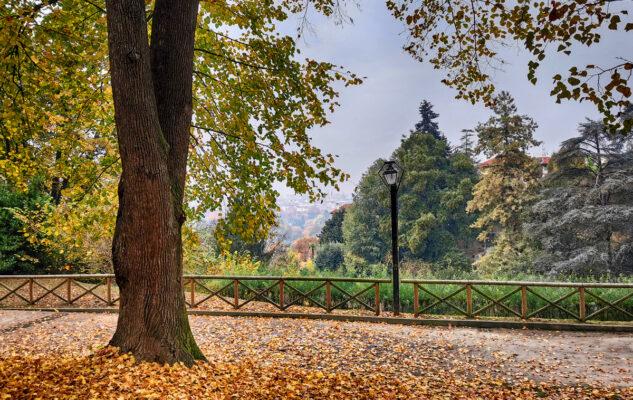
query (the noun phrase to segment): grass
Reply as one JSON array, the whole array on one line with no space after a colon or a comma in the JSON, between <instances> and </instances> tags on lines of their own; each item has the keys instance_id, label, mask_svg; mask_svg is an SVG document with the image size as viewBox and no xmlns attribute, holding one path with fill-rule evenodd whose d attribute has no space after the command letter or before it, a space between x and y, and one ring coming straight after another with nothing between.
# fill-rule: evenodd
<instances>
[{"instance_id":1,"label":"grass","mask_svg":"<svg viewBox=\"0 0 633 400\"><path fill-rule=\"evenodd\" d=\"M531 318L548 319L574 319L579 316L579 294L576 288L562 287L528 287L544 298L556 303L560 308L552 305L528 290L526 298L528 314L543 309ZM472 294L472 310L476 313L478 317L493 317L512 318L517 316L502 306L495 305L485 308L492 302L476 290L494 299L498 299L515 290L518 286L475 285ZM617 303L618 307L633 314L633 296L620 300L633 292L633 288L592 288L585 292L586 316L590 316L595 312L604 308L607 304L592 294L599 296L611 303ZM302 296L288 287L288 284L305 294L322 285L324 281L288 281L285 287L284 296L286 305L296 300ZM275 302L279 301L279 286L273 286L278 281L272 279L242 281L254 291L261 291L272 286L266 294ZM401 311L405 313L413 313L414 284L402 283L400 287ZM590 318L599 321L632 321L631 316L612 307ZM424 284L423 287L441 298L446 297L464 286L462 285L434 284ZM380 300L382 309L388 311L393 310L393 293L392 284L380 283ZM446 303L442 302L425 311L424 314L442 316L460 314L457 310ZM335 282L335 285L353 295L373 285L365 282ZM522 306L521 292L519 291L499 302L520 315ZM465 311L467 307L467 292L463 290L447 300L457 307ZM420 310L435 303L438 299L423 290L419 290L419 304ZM328 277L346 277L344 270L337 273L318 271L308 271L300 274L320 277L324 279ZM331 291L331 306L344 301L349 296L332 286ZM322 305L326 305L326 288L322 287L312 292L311 297ZM368 305L374 306L375 294L373 288L358 297ZM223 280L206 280L204 285L217 291L229 281ZM366 309L363 305L355 301L350 301L342 305L342 309ZM243 299L253 297L253 293L240 284L239 297ZM594 280L570 277L560 283L582 282L594 282ZM530 276L520 276L521 281L545 281L544 277ZM277 276L282 274L259 270L248 275ZM222 293L227 296L234 297L233 287L229 286ZM303 299L298 305L317 305L314 301ZM378 279L389 278L386 273L371 277ZM417 279L436 279L436 277L426 275ZM619 283L631 283L631 280L622 278ZM494 280L508 280L506 276ZM239 275L228 272L225 275ZM557 300L570 294L562 300ZM359 276L346 276L350 278Z\"/></svg>"}]
</instances>

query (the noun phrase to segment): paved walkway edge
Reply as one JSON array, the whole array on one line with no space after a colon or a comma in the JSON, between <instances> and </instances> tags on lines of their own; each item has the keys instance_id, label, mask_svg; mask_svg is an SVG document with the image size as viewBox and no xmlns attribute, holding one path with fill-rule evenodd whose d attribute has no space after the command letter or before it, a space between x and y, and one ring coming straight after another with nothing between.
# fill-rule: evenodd
<instances>
[{"instance_id":1,"label":"paved walkway edge","mask_svg":"<svg viewBox=\"0 0 633 400\"><path fill-rule=\"evenodd\" d=\"M267 312L229 311L194 310L189 309L188 314L195 315L246 317L281 318L304 319L316 319L351 322L368 322L407 325L442 326L485 328L528 329L571 331L585 331L622 332L633 333L633 325L582 324L578 323L567 323L535 321L478 320L470 319L435 319L368 316L328 314L283 313ZM25 311L72 312L99 313L117 313L119 308L0 308L0 310Z\"/></svg>"}]
</instances>

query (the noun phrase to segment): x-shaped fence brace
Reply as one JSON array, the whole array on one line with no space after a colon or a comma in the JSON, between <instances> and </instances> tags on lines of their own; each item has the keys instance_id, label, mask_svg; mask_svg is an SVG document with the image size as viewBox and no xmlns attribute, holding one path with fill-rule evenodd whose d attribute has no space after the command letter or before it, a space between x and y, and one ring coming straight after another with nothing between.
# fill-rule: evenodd
<instances>
[{"instance_id":1,"label":"x-shaped fence brace","mask_svg":"<svg viewBox=\"0 0 633 400\"><path fill-rule=\"evenodd\" d=\"M216 290L210 288L200 282L195 278L191 278L182 285L185 287L189 286L191 299L189 301L185 298L186 305L193 308L205 302L211 298L216 297L236 309L238 309L255 300L260 299L282 310L281 305L276 303L271 299L264 295L269 292L276 286L280 285L280 281L277 281L268 287L262 290L255 290L237 279L233 280L220 288ZM251 293L254 295L240 304L238 295L237 293L240 285L246 289L246 293ZM196 285L204 289L209 293L206 297L199 301L195 301L195 289ZM232 286L234 287L234 302L231 302L220 295L224 290Z\"/></svg>"},{"instance_id":2,"label":"x-shaped fence brace","mask_svg":"<svg viewBox=\"0 0 633 400\"><path fill-rule=\"evenodd\" d=\"M293 305L297 304L304 299L310 302L327 311L329 311L325 305L311 297L310 296L318 290L326 286L328 282L324 282L316 287L306 292L305 293L289 284L287 281L284 281L286 287L290 288L295 292L299 294L299 296L287 304L285 304L283 310L288 308Z\"/></svg>"},{"instance_id":3,"label":"x-shaped fence brace","mask_svg":"<svg viewBox=\"0 0 633 400\"><path fill-rule=\"evenodd\" d=\"M473 312L470 316L476 316L480 314L490 308L496 305L503 308L512 314L522 319L522 314L502 303L506 299L518 292L521 291L521 287L517 287L517 288L505 294L498 298L495 298L478 289L474 286L471 286L473 292L477 293L483 297L491 301L479 309Z\"/></svg>"},{"instance_id":4,"label":"x-shaped fence brace","mask_svg":"<svg viewBox=\"0 0 633 400\"><path fill-rule=\"evenodd\" d=\"M37 280L33 280L33 283L40 287L46 291L44 294L33 300L33 303L35 303L42 299L50 294L51 294L63 301L67 303L70 303L71 299L69 298L65 298L56 293L55 290L56 290L66 284L67 285L72 280L68 279L66 279L52 288L50 288L50 289L42 284L40 284Z\"/></svg>"},{"instance_id":5,"label":"x-shaped fence brace","mask_svg":"<svg viewBox=\"0 0 633 400\"><path fill-rule=\"evenodd\" d=\"M0 281L0 286L1 286L9 292L2 297L1 296L0 301L1 301L13 294L14 295L18 297L24 301L28 304L32 303L28 299L16 292L23 287L28 283L29 283L29 279L26 279L25 281L18 286L13 289L12 289L4 284L4 283Z\"/></svg>"},{"instance_id":6,"label":"x-shaped fence brace","mask_svg":"<svg viewBox=\"0 0 633 400\"><path fill-rule=\"evenodd\" d=\"M565 313L575 319L580 321L583 319L578 315L559 305L559 303L577 293L580 293L580 289L575 289L563 296L553 301L545 297L529 287L527 287L526 290L541 299L548 303L542 307L530 313L526 317L526 319L532 318L534 316L549 308L554 307Z\"/></svg>"},{"instance_id":7,"label":"x-shaped fence brace","mask_svg":"<svg viewBox=\"0 0 633 400\"><path fill-rule=\"evenodd\" d=\"M441 304L445 304L459 313L468 317L475 317L496 306L519 318L529 319L551 308L556 308L564 314L582 322L594 318L611 309L633 319L633 311L622 304L633 296L633 290L613 302L596 293L595 288L630 288L630 285L588 284L584 285L572 284L530 284L530 282L507 282L500 285L516 287L499 297L495 297L476 287L501 283L477 281L446 281L435 283L431 281L408 281L414 284L414 313L416 317ZM293 278L287 279L279 277L268 279L256 277L256 281L275 281L262 289L255 289L242 282L242 277L225 277L231 281L218 289L211 289L197 278L204 280L202 276L188 278L184 285L190 284L190 301L186 301L188 306L195 307L215 297L237 309L257 300L267 302L282 311L305 300L328 312L354 301L365 308L379 314L379 281L362 280L371 284L354 295L342 288L336 279L303 279ZM111 287L113 279L111 275L85 275L86 279L100 279L95 285L75 280L78 276L69 277L55 276L60 282L48 287L43 281L46 277L32 276L4 277L16 281L16 286L12 287L0 280L0 289L7 291L0 297L1 301L13 295L28 304L32 305L51 295L68 304L72 304L85 297L91 295L109 305L116 303L119 299L112 299ZM569 287L572 291L554 300L549 299L534 289L538 286ZM462 286L444 297L422 286L426 285L441 284ZM527 296L528 292L547 303L533 312L528 313ZM577 293L579 294L578 315L559 304ZM592 296L604 306L588 315L586 308L585 295ZM320 282L317 286L304 292L288 281L301 280ZM521 290L521 313L506 304L507 300ZM434 302L419 310L418 289L433 297ZM466 311L449 299L454 298L466 289L467 307ZM361 296L369 291L372 287L376 287L375 308L368 304ZM473 312L473 292L488 302ZM331 288L338 290L343 295L343 299L332 306ZM313 295L324 287L326 288L325 305ZM285 304L284 288L295 293L297 297ZM197 301L195 290L196 286L206 290L204 298ZM221 294L233 285L233 302ZM105 284L107 289L107 299L94 291ZM239 297L239 286L245 289L242 294L251 295L242 301ZM83 291L77 295L72 295L72 284ZM273 289L279 288L279 302L275 302ZM45 292L34 295L34 287L41 289ZM67 292L64 294L57 293L65 284ZM28 296L23 295L25 286L28 287ZM215 280L221 277L208 277Z\"/></svg>"},{"instance_id":8,"label":"x-shaped fence brace","mask_svg":"<svg viewBox=\"0 0 633 400\"><path fill-rule=\"evenodd\" d=\"M365 293L371 289L375 286L373 284L357 293L353 295L348 292L332 282L331 281L330 285L338 290L348 298L346 298L330 308L328 312L339 307L344 304L348 302L353 300L364 306L367 309L376 312L376 308L369 305L359 298L359 296Z\"/></svg>"},{"instance_id":9,"label":"x-shaped fence brace","mask_svg":"<svg viewBox=\"0 0 633 400\"><path fill-rule=\"evenodd\" d=\"M632 318L633 318L633 313L630 312L618 306L619 303L621 303L630 298L633 297L633 290L632 292L613 302L607 300L593 292L592 292L585 288L585 293L590 295L607 305L604 307L592 313L586 317L586 320L593 318L605 311L611 308L613 308L619 311Z\"/></svg>"},{"instance_id":10,"label":"x-shaped fence brace","mask_svg":"<svg viewBox=\"0 0 633 400\"><path fill-rule=\"evenodd\" d=\"M93 291L108 282L106 279L102 279L91 287L87 287L82 284L78 281L70 279L71 283L73 283L77 286L84 290L83 292L74 298L69 299L69 303L71 304L88 294L90 294L107 304L108 304L108 300L105 299Z\"/></svg>"},{"instance_id":11,"label":"x-shaped fence brace","mask_svg":"<svg viewBox=\"0 0 633 400\"><path fill-rule=\"evenodd\" d=\"M242 282L238 280L238 284L245 288L248 293L253 293L253 296L247 299L240 304L236 302L236 308L238 309L255 300L260 299L272 305L281 310L283 309L280 303L276 303L271 299L264 295L269 292L274 288L279 285L281 281L277 281L271 285L261 290L256 290L248 286Z\"/></svg>"},{"instance_id":12,"label":"x-shaped fence brace","mask_svg":"<svg viewBox=\"0 0 633 400\"><path fill-rule=\"evenodd\" d=\"M118 301L118 299L110 300L110 289L108 286L108 299L105 299L95 292L95 289L103 285L111 285L110 278L103 278L97 283L91 286L86 286L80 282L69 278L64 279L53 287L49 287L39 282L37 278L27 278L16 287L12 289L0 281L0 286L7 290L6 294L0 298L0 302L13 294L28 304L34 304L48 296L51 295L70 305L89 294L109 305L111 305ZM17 292L27 285L29 283L29 299ZM72 284L79 287L83 290L80 294L73 298L72 295ZM44 290L44 293L35 298L33 295L33 287L36 286ZM65 285L67 292L65 297L56 292L60 288Z\"/></svg>"},{"instance_id":13,"label":"x-shaped fence brace","mask_svg":"<svg viewBox=\"0 0 633 400\"><path fill-rule=\"evenodd\" d=\"M192 281L194 284L194 290L196 284L210 293L206 297L199 301L195 301L195 297L193 297L191 302L185 300L187 305L191 307L196 307L201 304L205 302L215 296L215 297L231 306L235 305L224 298L225 297L220 296L221 292L233 285L233 282L230 282L219 289L215 290L211 289L194 278L191 278L187 283L191 284Z\"/></svg>"},{"instance_id":14,"label":"x-shaped fence brace","mask_svg":"<svg viewBox=\"0 0 633 400\"><path fill-rule=\"evenodd\" d=\"M415 312L416 317L435 307L440 304L445 304L462 314L469 317L477 316L492 307L497 306L501 307L518 318L523 318L528 319L542 312L551 307L555 307L566 313L576 319L580 320L579 316L568 310L558 304L578 292L577 288L571 292L553 301L543 296L529 287L526 290L548 303L548 304L525 316L503 303L503 301L522 290L521 286L516 288L498 298L493 297L475 287L474 285L465 285L458 289L443 297L435 293L416 283L419 289L427 293L437 300L431 304ZM490 301L476 311L469 312L447 300L466 290L470 286L472 291ZM624 312L630 316L631 314L616 306L619 302L624 301L633 295L633 293L613 303L609 303L606 299L598 298L602 301L610 305L590 316L594 316L608 308L614 307Z\"/></svg>"},{"instance_id":15,"label":"x-shaped fence brace","mask_svg":"<svg viewBox=\"0 0 633 400\"><path fill-rule=\"evenodd\" d=\"M427 293L438 300L420 310L414 312L414 316L418 316L440 304L444 303L457 311L462 314L468 316L468 312L448 301L449 299L466 290L466 286L464 286L444 297L441 297L435 293L421 286L417 283L413 284L419 288L419 289ZM417 309L417 303L416 306Z\"/></svg>"},{"instance_id":16,"label":"x-shaped fence brace","mask_svg":"<svg viewBox=\"0 0 633 400\"><path fill-rule=\"evenodd\" d=\"M259 300L266 302L283 311L294 305L300 304L301 301L307 301L328 312L338 308L351 301L355 301L367 309L377 313L377 306L372 307L360 297L377 285L374 283L360 291L354 294L350 293L338 285L330 281L326 280L315 287L305 292L290 284L285 280L275 280L275 282L261 290L257 290L247 285L239 279L235 279L218 289L212 289L202 283L195 278L191 278L184 283L184 287L189 287L190 293L190 300L184 299L188 307L196 307L214 296L236 309L241 308L254 301ZM331 288L338 290L344 295L344 299L331 306L330 295ZM282 297L284 288L288 288L299 296L289 302L285 303ZM325 304L311 296L324 287L326 287L326 304ZM221 293L232 286L234 287L234 301L232 302L221 296ZM203 288L208 294L202 299L198 301L195 300L195 287ZM237 292L240 287L244 288L246 294L251 294L251 296L240 302ZM276 287L279 287L279 302L275 302L273 298L269 296Z\"/></svg>"}]
</instances>

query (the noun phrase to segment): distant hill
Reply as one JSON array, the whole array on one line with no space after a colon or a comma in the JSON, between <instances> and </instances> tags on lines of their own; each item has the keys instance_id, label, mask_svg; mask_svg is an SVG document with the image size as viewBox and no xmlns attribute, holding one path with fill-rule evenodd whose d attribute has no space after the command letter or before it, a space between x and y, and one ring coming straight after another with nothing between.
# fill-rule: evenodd
<instances>
[{"instance_id":1,"label":"distant hill","mask_svg":"<svg viewBox=\"0 0 633 400\"><path fill-rule=\"evenodd\" d=\"M331 216L330 214L333 210L351 202L351 194L336 193L329 196L321 203L310 203L307 198L297 196L280 198L279 200L280 210L280 225L278 229L278 237L282 238L284 244L290 245L296 240L303 237L316 237L321 231L325 223Z\"/></svg>"},{"instance_id":2,"label":"distant hill","mask_svg":"<svg viewBox=\"0 0 633 400\"><path fill-rule=\"evenodd\" d=\"M308 197L296 196L281 196L278 201L280 209L279 215L280 223L277 229L277 236L282 240L283 244L289 246L296 240L303 237L316 237L321 231L326 221L331 217L330 213L334 210L351 202L352 198L351 194L334 192L328 195L322 203L310 203ZM205 220L210 223L216 221L219 217L219 212L215 211L206 214Z\"/></svg>"}]
</instances>

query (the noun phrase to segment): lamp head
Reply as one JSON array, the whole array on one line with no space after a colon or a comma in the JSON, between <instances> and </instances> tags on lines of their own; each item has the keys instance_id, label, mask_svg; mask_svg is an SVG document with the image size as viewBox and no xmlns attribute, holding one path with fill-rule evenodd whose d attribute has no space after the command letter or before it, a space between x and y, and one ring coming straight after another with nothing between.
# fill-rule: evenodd
<instances>
[{"instance_id":1,"label":"lamp head","mask_svg":"<svg viewBox=\"0 0 633 400\"><path fill-rule=\"evenodd\" d=\"M380 169L379 174L384 184L388 186L394 186L399 187L403 177L404 173L404 169L395 160L389 160L391 161L386 161Z\"/></svg>"}]
</instances>

